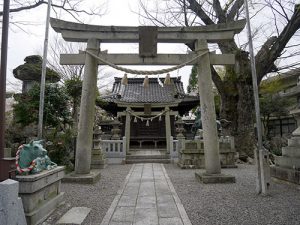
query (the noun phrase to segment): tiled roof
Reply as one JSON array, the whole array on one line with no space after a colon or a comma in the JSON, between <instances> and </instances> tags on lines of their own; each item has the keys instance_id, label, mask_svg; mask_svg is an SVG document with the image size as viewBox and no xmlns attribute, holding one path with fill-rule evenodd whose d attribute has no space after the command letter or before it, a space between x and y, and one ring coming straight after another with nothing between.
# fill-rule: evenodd
<instances>
[{"instance_id":1,"label":"tiled roof","mask_svg":"<svg viewBox=\"0 0 300 225\"><path fill-rule=\"evenodd\" d=\"M115 78L115 82L114 82L111 94L103 97L106 101L110 102L139 103L171 103L180 100L184 99L186 95L184 91L182 82L181 82L180 78L171 78L171 85L164 85L163 87L159 85L157 78L149 78L149 87L143 87L143 83L144 79L142 78L128 78L128 85L121 85L121 78ZM163 84L164 79L160 79Z\"/></svg>"}]
</instances>

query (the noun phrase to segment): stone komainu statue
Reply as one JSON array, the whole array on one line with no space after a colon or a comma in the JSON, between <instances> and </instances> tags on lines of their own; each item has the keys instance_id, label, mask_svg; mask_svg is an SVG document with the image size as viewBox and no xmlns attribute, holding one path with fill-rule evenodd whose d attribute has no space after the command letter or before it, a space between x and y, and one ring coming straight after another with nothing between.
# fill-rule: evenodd
<instances>
[{"instance_id":1,"label":"stone komainu statue","mask_svg":"<svg viewBox=\"0 0 300 225\"><path fill-rule=\"evenodd\" d=\"M47 155L47 150L43 148L42 143L44 142L41 140L37 141L32 141L28 144L21 145L18 149L17 153L16 154L16 165L18 174L35 174L40 172L44 170L49 170L54 168L58 165L57 164L51 161L49 157Z\"/></svg>"}]
</instances>

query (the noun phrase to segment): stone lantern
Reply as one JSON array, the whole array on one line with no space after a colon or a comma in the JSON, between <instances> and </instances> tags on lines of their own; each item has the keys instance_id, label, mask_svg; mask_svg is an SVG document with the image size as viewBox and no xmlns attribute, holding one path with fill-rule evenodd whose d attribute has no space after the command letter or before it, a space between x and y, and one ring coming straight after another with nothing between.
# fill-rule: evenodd
<instances>
[{"instance_id":1,"label":"stone lantern","mask_svg":"<svg viewBox=\"0 0 300 225\"><path fill-rule=\"evenodd\" d=\"M112 138L110 139L115 140L120 140L120 132L121 134L120 126L123 124L117 119L113 121L112 122L111 124L113 127L111 131L112 135Z\"/></svg>"},{"instance_id":2,"label":"stone lantern","mask_svg":"<svg viewBox=\"0 0 300 225\"><path fill-rule=\"evenodd\" d=\"M185 124L182 120L182 119L180 116L177 121L175 123L176 127L176 131L177 135L176 138L179 139L184 139L185 137L183 133L185 132L184 124Z\"/></svg>"},{"instance_id":3,"label":"stone lantern","mask_svg":"<svg viewBox=\"0 0 300 225\"><path fill-rule=\"evenodd\" d=\"M30 55L32 56L28 56L24 59L25 63L21 65L20 65L13 70L13 73L14 77L22 81L23 82L22 87L22 94L27 93L30 88L35 84L33 83L40 83L42 71L42 57L38 55ZM60 78L59 74L53 70L49 68L47 68L46 73L46 81L52 83L59 82Z\"/></svg>"},{"instance_id":4,"label":"stone lantern","mask_svg":"<svg viewBox=\"0 0 300 225\"><path fill-rule=\"evenodd\" d=\"M94 129L93 138L93 145L91 163L91 168L94 169L100 169L105 168L107 164L106 161L106 156L103 152L101 148L101 137L102 131L100 126L96 126Z\"/></svg>"}]
</instances>

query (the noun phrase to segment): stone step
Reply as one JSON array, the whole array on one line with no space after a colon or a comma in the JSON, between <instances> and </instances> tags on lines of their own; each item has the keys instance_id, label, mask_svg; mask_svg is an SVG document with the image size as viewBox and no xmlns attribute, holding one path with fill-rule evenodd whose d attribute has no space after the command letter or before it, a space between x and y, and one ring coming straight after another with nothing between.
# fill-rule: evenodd
<instances>
[{"instance_id":1,"label":"stone step","mask_svg":"<svg viewBox=\"0 0 300 225\"><path fill-rule=\"evenodd\" d=\"M297 146L298 148L300 145L300 137L290 137L292 138L288 139L288 146L295 147Z\"/></svg>"},{"instance_id":2,"label":"stone step","mask_svg":"<svg viewBox=\"0 0 300 225\"><path fill-rule=\"evenodd\" d=\"M131 160L132 159L169 159L170 157L170 155L127 155L126 158L127 159Z\"/></svg>"},{"instance_id":3,"label":"stone step","mask_svg":"<svg viewBox=\"0 0 300 225\"><path fill-rule=\"evenodd\" d=\"M74 207L72 208L62 216L56 224L74 224L78 225L83 224L84 221L88 214L90 213L91 209L86 207Z\"/></svg>"},{"instance_id":4,"label":"stone step","mask_svg":"<svg viewBox=\"0 0 300 225\"><path fill-rule=\"evenodd\" d=\"M282 150L282 154L283 156L296 157L300 158L300 146L296 147L292 146L286 146L288 147L283 147Z\"/></svg>"},{"instance_id":5,"label":"stone step","mask_svg":"<svg viewBox=\"0 0 300 225\"><path fill-rule=\"evenodd\" d=\"M171 163L171 160L169 159L159 159L151 158L153 159L149 158L151 159L147 158L149 159L142 158L144 159L126 159L125 162L126 164L130 164L145 163L158 163L167 164Z\"/></svg>"},{"instance_id":6,"label":"stone step","mask_svg":"<svg viewBox=\"0 0 300 225\"><path fill-rule=\"evenodd\" d=\"M300 168L300 158L296 158L284 156L276 156L275 159L275 165L278 166L286 168L289 168L299 170Z\"/></svg>"}]
</instances>

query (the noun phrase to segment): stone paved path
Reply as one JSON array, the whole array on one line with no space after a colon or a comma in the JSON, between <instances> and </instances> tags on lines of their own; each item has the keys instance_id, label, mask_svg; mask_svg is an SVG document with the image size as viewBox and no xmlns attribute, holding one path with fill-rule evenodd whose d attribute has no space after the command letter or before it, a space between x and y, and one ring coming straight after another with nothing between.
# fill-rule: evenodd
<instances>
[{"instance_id":1,"label":"stone paved path","mask_svg":"<svg viewBox=\"0 0 300 225\"><path fill-rule=\"evenodd\" d=\"M163 164L148 163L150 164L134 164L126 178L123 186L119 191L102 221L101 225L191 225L191 223L180 200L177 195L175 190L167 174Z\"/></svg>"}]
</instances>

